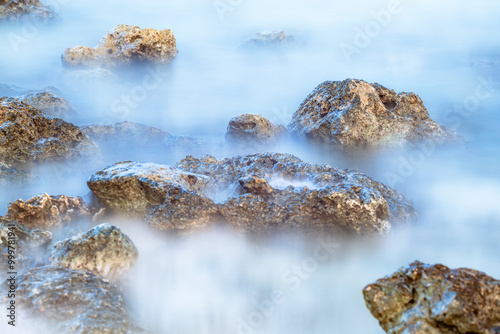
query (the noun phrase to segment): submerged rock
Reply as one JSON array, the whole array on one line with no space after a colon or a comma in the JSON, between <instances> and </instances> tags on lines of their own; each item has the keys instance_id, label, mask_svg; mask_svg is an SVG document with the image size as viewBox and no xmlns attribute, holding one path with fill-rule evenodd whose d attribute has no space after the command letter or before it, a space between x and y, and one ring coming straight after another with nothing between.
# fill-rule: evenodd
<instances>
[{"instance_id":1,"label":"submerged rock","mask_svg":"<svg viewBox=\"0 0 500 334\"><path fill-rule=\"evenodd\" d=\"M430 140L436 144L447 144L462 143L462 138L452 131L440 126L430 118L428 112L420 98L415 93L397 93L378 84L370 84L361 80L347 79L343 81L328 81L321 84L307 97L293 116L289 129L293 134L319 144L324 144L348 152L388 147L403 147L409 144L416 144Z\"/></svg>"},{"instance_id":2,"label":"submerged rock","mask_svg":"<svg viewBox=\"0 0 500 334\"><path fill-rule=\"evenodd\" d=\"M326 231L353 234L374 234L388 232L392 223L404 223L414 220L417 214L410 204L396 191L372 180L366 175L348 170L338 170L325 165L310 165L289 154L268 154L251 155L222 160L209 156L198 159L191 156L184 159L174 168L160 165L129 162L117 163L93 175L87 183L102 205L118 212L145 215L147 222L160 229L182 231L201 228L223 220L239 231L249 232L283 230Z\"/></svg>"},{"instance_id":3,"label":"submerged rock","mask_svg":"<svg viewBox=\"0 0 500 334\"><path fill-rule=\"evenodd\" d=\"M276 125L271 122L262 116L250 114L243 114L230 120L225 137L227 141L236 144L249 144L266 145L273 144L285 137L288 133L285 127L281 125Z\"/></svg>"},{"instance_id":4,"label":"submerged rock","mask_svg":"<svg viewBox=\"0 0 500 334\"><path fill-rule=\"evenodd\" d=\"M47 117L39 110L16 99L10 98L0 98L0 162L17 167L45 161L58 161L79 158L89 158L98 154L98 150L95 144L76 126L60 119Z\"/></svg>"},{"instance_id":5,"label":"submerged rock","mask_svg":"<svg viewBox=\"0 0 500 334\"><path fill-rule=\"evenodd\" d=\"M94 49L86 46L80 46L66 49L62 57L63 64L68 67L88 67L86 68L101 67L110 68L130 65L140 63L154 63L158 64L169 63L175 57L178 52L176 46L175 37L170 29L158 30L148 28L142 29L136 26L130 26L122 24L111 30Z\"/></svg>"},{"instance_id":6,"label":"submerged rock","mask_svg":"<svg viewBox=\"0 0 500 334\"><path fill-rule=\"evenodd\" d=\"M71 119L77 116L78 114L77 110L67 101L51 92L47 91L39 91L20 96L16 98L20 99L23 102L41 111L46 115L58 118L66 119Z\"/></svg>"},{"instance_id":7,"label":"submerged rock","mask_svg":"<svg viewBox=\"0 0 500 334\"><path fill-rule=\"evenodd\" d=\"M245 47L269 47L287 45L295 41L294 37L286 35L284 31L274 30L276 31L265 31L254 35L246 41L243 45Z\"/></svg>"},{"instance_id":8,"label":"submerged rock","mask_svg":"<svg viewBox=\"0 0 500 334\"><path fill-rule=\"evenodd\" d=\"M51 196L47 194L34 197L26 201L20 199L15 201L9 206L6 218L19 221L23 224L32 228L38 228L49 229L61 224L70 222L73 219L80 217L91 217L93 213L90 205L84 202L81 197L70 197L63 195L55 196Z\"/></svg>"},{"instance_id":9,"label":"submerged rock","mask_svg":"<svg viewBox=\"0 0 500 334\"><path fill-rule=\"evenodd\" d=\"M51 333L79 333L83 334L120 333L132 333L140 331L132 323L124 300L121 295L120 291L106 280L90 272L80 271L50 266L45 266L32 269L26 274L18 276L17 302L36 316L41 316L48 320Z\"/></svg>"},{"instance_id":10,"label":"submerged rock","mask_svg":"<svg viewBox=\"0 0 500 334\"><path fill-rule=\"evenodd\" d=\"M44 5L41 1L37 0L0 0L0 22L5 21L14 22L22 20L35 20L44 22L56 19L58 19L58 17L49 6Z\"/></svg>"},{"instance_id":11,"label":"submerged rock","mask_svg":"<svg viewBox=\"0 0 500 334\"><path fill-rule=\"evenodd\" d=\"M500 281L494 279L479 271L464 268L452 269L442 265L428 265L417 261L404 268L402 268L391 276L378 280L364 288L363 292L366 304L373 316L379 320L381 326L387 333L398 334L436 333L437 334L500 333Z\"/></svg>"},{"instance_id":12,"label":"submerged rock","mask_svg":"<svg viewBox=\"0 0 500 334\"><path fill-rule=\"evenodd\" d=\"M207 154L219 154L226 150L225 141L213 138L199 137L183 136L171 135L164 139L162 143L168 153L176 159L180 159L188 155L193 155L197 156Z\"/></svg>"},{"instance_id":13,"label":"submerged rock","mask_svg":"<svg viewBox=\"0 0 500 334\"><path fill-rule=\"evenodd\" d=\"M121 232L120 228L106 224L101 224L91 229L85 233L60 241L54 245L50 253L50 262L54 265L60 266L76 270L87 270L107 279L114 280L122 277L136 264L138 257L138 252L135 246L128 236Z\"/></svg>"}]
</instances>

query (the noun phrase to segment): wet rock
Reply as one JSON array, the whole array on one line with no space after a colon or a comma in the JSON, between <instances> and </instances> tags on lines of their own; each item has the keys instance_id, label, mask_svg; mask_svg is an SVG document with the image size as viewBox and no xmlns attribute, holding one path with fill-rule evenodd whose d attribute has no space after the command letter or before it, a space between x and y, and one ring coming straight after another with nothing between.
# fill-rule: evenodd
<instances>
[{"instance_id":1,"label":"wet rock","mask_svg":"<svg viewBox=\"0 0 500 334\"><path fill-rule=\"evenodd\" d=\"M3 21L12 22L16 22L22 20L33 20L45 22L56 19L58 19L58 17L49 6L44 5L41 1L37 0L0 0L0 23Z\"/></svg>"},{"instance_id":2,"label":"wet rock","mask_svg":"<svg viewBox=\"0 0 500 334\"><path fill-rule=\"evenodd\" d=\"M244 114L230 120L226 134L226 140L234 144L248 144L246 143L261 145L266 145L273 144L285 137L288 133L285 127L281 125L276 125L265 118L258 115Z\"/></svg>"},{"instance_id":3,"label":"wet rock","mask_svg":"<svg viewBox=\"0 0 500 334\"><path fill-rule=\"evenodd\" d=\"M120 228L106 224L101 224L84 233L78 235L61 241L55 244L50 253L50 262L54 265L60 266L76 270L87 270L107 279L114 280L122 277L136 264L138 257L138 252L135 246L128 236L121 232Z\"/></svg>"},{"instance_id":4,"label":"wet rock","mask_svg":"<svg viewBox=\"0 0 500 334\"><path fill-rule=\"evenodd\" d=\"M170 29L158 30L148 28L142 29L136 26L130 26L121 24L112 30L105 36L95 48L91 48L86 46L80 46L67 49L62 56L62 61L65 66L78 68L85 67L89 68L100 67L109 68L125 66L140 63L154 63L158 64L169 63L175 57L178 52L176 46L175 37Z\"/></svg>"},{"instance_id":5,"label":"wet rock","mask_svg":"<svg viewBox=\"0 0 500 334\"><path fill-rule=\"evenodd\" d=\"M3 185L17 183L23 183L29 180L33 177L33 172L16 169L10 166L0 162L0 185Z\"/></svg>"},{"instance_id":6,"label":"wet rock","mask_svg":"<svg viewBox=\"0 0 500 334\"><path fill-rule=\"evenodd\" d=\"M276 31L266 31L256 34L247 40L243 45L245 47L268 47L288 45L295 41L294 37L286 35L284 31L274 30Z\"/></svg>"},{"instance_id":7,"label":"wet rock","mask_svg":"<svg viewBox=\"0 0 500 334\"><path fill-rule=\"evenodd\" d=\"M90 219L93 215L93 211L88 203L83 202L82 197L70 197L63 195L55 196L51 196L47 194L34 197L26 201L19 199L14 202L9 206L6 218L19 221L23 224L32 228L50 229L61 224L70 222L81 217L86 217Z\"/></svg>"},{"instance_id":8,"label":"wet rock","mask_svg":"<svg viewBox=\"0 0 500 334\"><path fill-rule=\"evenodd\" d=\"M500 281L494 279L479 271L464 268L452 269L442 265L429 265L416 261L407 267L402 268L391 276L378 280L364 288L363 292L366 304L373 316L378 319L382 328L388 333L394 334L441 333L447 334L458 333L500 333Z\"/></svg>"},{"instance_id":9,"label":"wet rock","mask_svg":"<svg viewBox=\"0 0 500 334\"><path fill-rule=\"evenodd\" d=\"M132 323L124 300L119 289L104 279L90 272L47 266L31 269L27 274L18 276L17 302L24 308L35 316L42 317L48 320L51 333L91 333L95 334L106 333L132 333L140 331Z\"/></svg>"},{"instance_id":10,"label":"wet rock","mask_svg":"<svg viewBox=\"0 0 500 334\"><path fill-rule=\"evenodd\" d=\"M58 118L66 119L71 119L77 116L78 114L77 110L67 101L61 97L58 96L53 93L46 91L40 91L27 94L26 95L17 97L21 101L41 111L46 115Z\"/></svg>"},{"instance_id":11,"label":"wet rock","mask_svg":"<svg viewBox=\"0 0 500 334\"><path fill-rule=\"evenodd\" d=\"M60 119L47 117L39 110L16 99L10 98L0 98L0 162L16 167L20 167L46 161L59 161L80 158L88 158L98 155L98 150L95 144L76 126Z\"/></svg>"},{"instance_id":12,"label":"wet rock","mask_svg":"<svg viewBox=\"0 0 500 334\"><path fill-rule=\"evenodd\" d=\"M452 131L440 126L431 119L420 97L413 93L397 93L378 84L369 84L362 80L349 79L342 81L328 81L321 84L307 97L293 116L289 129L293 134L311 141L348 152L353 152L386 147L403 147L409 144L415 144L427 141L431 141L438 145L462 143L463 139Z\"/></svg>"}]
</instances>

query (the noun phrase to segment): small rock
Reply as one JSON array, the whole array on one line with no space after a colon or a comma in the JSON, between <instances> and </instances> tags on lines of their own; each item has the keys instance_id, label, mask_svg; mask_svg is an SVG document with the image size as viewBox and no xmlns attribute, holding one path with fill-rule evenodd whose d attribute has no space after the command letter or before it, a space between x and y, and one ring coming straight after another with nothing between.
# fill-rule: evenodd
<instances>
[{"instance_id":1,"label":"small rock","mask_svg":"<svg viewBox=\"0 0 500 334\"><path fill-rule=\"evenodd\" d=\"M265 118L258 115L244 114L230 120L227 130L226 136L226 140L232 143L239 144L245 144L249 143L261 145L267 145L276 143L279 140L284 138L288 133L285 127L281 125L276 125Z\"/></svg>"},{"instance_id":2,"label":"small rock","mask_svg":"<svg viewBox=\"0 0 500 334\"><path fill-rule=\"evenodd\" d=\"M119 290L104 279L90 272L47 266L31 269L27 274L18 276L17 302L36 316L42 316L49 321L50 333L78 333L82 334L119 333L134 333L139 331L132 323L128 313L126 304Z\"/></svg>"},{"instance_id":3,"label":"small rock","mask_svg":"<svg viewBox=\"0 0 500 334\"><path fill-rule=\"evenodd\" d=\"M159 64L168 63L178 54L175 38L170 28L161 31L148 28L142 29L136 26L130 26L121 24L109 32L94 49L86 46L80 46L67 49L62 56L63 65L75 68L92 68L99 67L110 68L126 66L139 63L155 63Z\"/></svg>"},{"instance_id":4,"label":"small rock","mask_svg":"<svg viewBox=\"0 0 500 334\"><path fill-rule=\"evenodd\" d=\"M462 143L463 139L451 130L441 127L431 119L421 99L413 93L397 93L378 84L369 84L362 80L349 79L342 81L328 81L321 84L307 97L293 116L289 129L293 134L313 142L342 150L349 153L387 147L404 147L409 144L417 144L427 141L431 141L438 145Z\"/></svg>"},{"instance_id":5,"label":"small rock","mask_svg":"<svg viewBox=\"0 0 500 334\"><path fill-rule=\"evenodd\" d=\"M381 327L389 334L413 334L428 333L444 334L491 333L500 333L500 281L494 279L479 271L464 268L452 269L439 264L429 265L417 261L404 268L402 268L391 276L378 280L364 288L363 292L366 304L372 315L379 320Z\"/></svg>"},{"instance_id":6,"label":"small rock","mask_svg":"<svg viewBox=\"0 0 500 334\"><path fill-rule=\"evenodd\" d=\"M99 276L112 280L123 277L136 263L138 258L138 252L133 243L127 235L123 234L119 228L106 224L101 224L85 232L71 238L60 241L54 245L50 253L50 262L54 265L60 266L76 270L88 270Z\"/></svg>"},{"instance_id":7,"label":"small rock","mask_svg":"<svg viewBox=\"0 0 500 334\"><path fill-rule=\"evenodd\" d=\"M6 218L18 221L27 226L34 228L50 229L63 223L67 223L78 217L92 217L93 213L89 204L83 202L82 197L70 197L63 195L55 196L51 196L47 194L34 197L26 201L21 200L17 200L9 206Z\"/></svg>"},{"instance_id":8,"label":"small rock","mask_svg":"<svg viewBox=\"0 0 500 334\"><path fill-rule=\"evenodd\" d=\"M285 34L285 32L277 30L275 31L265 31L254 35L246 41L243 45L245 47L271 47L287 45L291 44L295 41L294 37Z\"/></svg>"},{"instance_id":9,"label":"small rock","mask_svg":"<svg viewBox=\"0 0 500 334\"><path fill-rule=\"evenodd\" d=\"M58 17L49 6L44 5L41 1L37 0L0 0L0 22L4 21L11 22L17 22L23 20L33 20L45 22L52 20L58 19Z\"/></svg>"}]
</instances>

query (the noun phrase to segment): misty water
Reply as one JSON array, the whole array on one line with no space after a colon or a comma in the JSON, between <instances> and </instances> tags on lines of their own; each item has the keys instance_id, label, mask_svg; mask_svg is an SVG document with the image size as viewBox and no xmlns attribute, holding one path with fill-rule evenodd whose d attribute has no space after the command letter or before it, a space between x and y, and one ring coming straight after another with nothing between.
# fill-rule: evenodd
<instances>
[{"instance_id":1,"label":"misty water","mask_svg":"<svg viewBox=\"0 0 500 334\"><path fill-rule=\"evenodd\" d=\"M414 92L421 97L435 122L453 128L467 140L466 149L418 147L356 159L324 153L296 143L272 149L293 154L306 161L358 170L402 192L419 211L419 220L410 226L394 228L389 235L359 242L345 242L336 250L324 246L329 240L306 240L297 235L268 240L256 240L219 229L187 238L170 238L151 231L141 222L114 221L138 246L140 257L133 280L125 292L132 313L139 324L155 333L302 333L384 333L364 305L361 288L415 260L476 269L500 279L500 93L500 4L496 1L401 1L390 16L379 14L389 10L392 1L355 0L351 1L212 0L176 1L56 1L48 1L63 19L59 23L35 26L0 27L0 82L35 90L54 85L79 112L74 124L112 124L126 120L157 127L176 135L199 136L222 141L229 119L244 113L259 114L286 126L302 101L319 84L327 80L361 79L381 84L398 92ZM82 80L61 66L61 55L66 48L79 45L95 46L106 32L121 23L159 29L173 29L179 53L170 66L125 73L116 80ZM189 152L173 152L160 146L153 151L138 151L103 147L104 157L98 161L40 166L39 177L25 186L0 188L0 215L4 215L11 200L27 199L42 193L88 197L87 178L93 173L115 162L126 160L173 164ZM284 48L244 49L240 45L254 33L279 29L295 37L295 43ZM19 331L39 331L39 327L21 316ZM219 158L246 153L213 150L209 153ZM144 89L144 80L153 74L158 82L153 89ZM318 259L318 248L329 251ZM368 31L369 36L361 39L359 31Z\"/></svg>"}]
</instances>

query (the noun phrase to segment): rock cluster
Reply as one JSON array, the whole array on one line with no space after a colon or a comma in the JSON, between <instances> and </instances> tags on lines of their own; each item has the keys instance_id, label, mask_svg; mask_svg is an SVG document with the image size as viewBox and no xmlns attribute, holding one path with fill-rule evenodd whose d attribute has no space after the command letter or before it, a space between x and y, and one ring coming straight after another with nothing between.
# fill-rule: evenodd
<instances>
[{"instance_id":1,"label":"rock cluster","mask_svg":"<svg viewBox=\"0 0 500 334\"><path fill-rule=\"evenodd\" d=\"M170 29L158 30L148 28L142 29L136 26L132 26L121 24L114 28L105 36L95 48L91 48L86 46L80 46L66 49L62 57L63 64L68 67L79 68L94 68L98 67L109 68L120 67L143 63L153 63L162 64L170 62L175 57L178 52L176 46L175 37Z\"/></svg>"},{"instance_id":2,"label":"rock cluster","mask_svg":"<svg viewBox=\"0 0 500 334\"><path fill-rule=\"evenodd\" d=\"M433 141L436 145L462 143L462 139L452 131L440 126L430 118L428 112L420 98L415 93L397 93L378 84L370 84L362 80L347 79L343 81L328 81L321 84L306 98L295 113L289 126L289 130L297 136L312 142L329 146L349 153L359 151L390 147L403 147L409 144L416 144L427 141Z\"/></svg>"},{"instance_id":3,"label":"rock cluster","mask_svg":"<svg viewBox=\"0 0 500 334\"><path fill-rule=\"evenodd\" d=\"M389 334L416 334L425 333L448 334L487 333L491 334L500 333L500 281L494 279L479 271L464 268L458 269L451 269L442 265L428 265L417 261L391 275L363 288L363 292L366 304L373 316L379 320L381 327Z\"/></svg>"},{"instance_id":4,"label":"rock cluster","mask_svg":"<svg viewBox=\"0 0 500 334\"><path fill-rule=\"evenodd\" d=\"M256 154L229 159L218 160L210 156L198 159L190 156L179 162L175 168L160 165L129 162L117 163L93 175L87 183L103 206L120 213L143 215L154 227L178 232L203 227L222 220L239 231L250 232L283 230L326 231L353 234L375 234L388 232L392 223L404 223L414 219L417 215L411 205L396 191L371 179L363 174L348 170L338 170L325 165L310 165L289 154ZM278 184L285 183L284 187Z\"/></svg>"}]
</instances>

